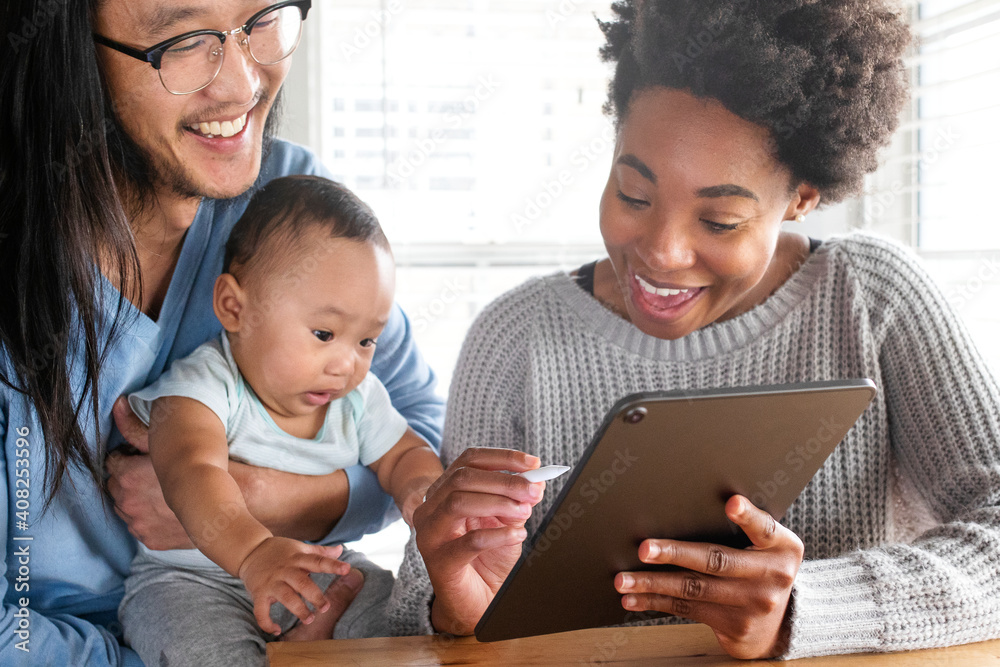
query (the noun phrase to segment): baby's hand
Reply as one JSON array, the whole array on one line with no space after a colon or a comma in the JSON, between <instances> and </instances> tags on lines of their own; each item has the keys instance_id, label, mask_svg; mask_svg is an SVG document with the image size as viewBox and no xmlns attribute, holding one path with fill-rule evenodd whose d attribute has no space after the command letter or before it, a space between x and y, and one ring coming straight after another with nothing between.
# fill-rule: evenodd
<instances>
[{"instance_id":1,"label":"baby's hand","mask_svg":"<svg viewBox=\"0 0 1000 667\"><path fill-rule=\"evenodd\" d=\"M303 600L308 601L319 612L327 611L330 604L308 574L316 572L345 575L350 571L350 565L335 559L342 553L343 546L328 547L308 544L287 538L269 537L257 546L244 560L239 569L239 575L253 599L255 618L262 629L273 634L279 634L281 629L270 617L270 607L275 602L281 603L305 624L311 623L315 617Z\"/></svg>"}]
</instances>

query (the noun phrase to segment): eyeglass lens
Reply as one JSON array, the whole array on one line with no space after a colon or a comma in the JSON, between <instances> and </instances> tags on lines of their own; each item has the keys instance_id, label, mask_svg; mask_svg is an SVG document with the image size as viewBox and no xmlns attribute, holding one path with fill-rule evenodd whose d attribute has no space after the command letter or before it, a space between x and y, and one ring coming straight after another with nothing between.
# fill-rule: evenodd
<instances>
[{"instance_id":1,"label":"eyeglass lens","mask_svg":"<svg viewBox=\"0 0 1000 667\"><path fill-rule=\"evenodd\" d=\"M201 33L173 45L163 53L159 72L162 83L168 91L177 94L186 94L203 89L215 79L222 67L224 53L223 42L215 35ZM295 50L301 34L302 18L300 9L295 6L284 6L264 15L254 24L246 37L251 55L261 65L272 65L286 58ZM243 39L243 35L236 35L231 38Z\"/></svg>"}]
</instances>

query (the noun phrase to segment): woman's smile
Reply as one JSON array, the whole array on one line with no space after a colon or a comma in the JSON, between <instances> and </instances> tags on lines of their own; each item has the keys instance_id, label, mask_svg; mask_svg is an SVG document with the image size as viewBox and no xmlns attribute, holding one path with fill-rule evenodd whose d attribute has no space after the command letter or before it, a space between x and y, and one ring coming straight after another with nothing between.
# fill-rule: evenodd
<instances>
[{"instance_id":1,"label":"woman's smile","mask_svg":"<svg viewBox=\"0 0 1000 667\"><path fill-rule=\"evenodd\" d=\"M663 286L646 279L633 272L629 284L627 298L631 301L634 311L644 317L666 323L674 322L686 316L696 305L708 288L700 287L691 288L676 286Z\"/></svg>"}]
</instances>

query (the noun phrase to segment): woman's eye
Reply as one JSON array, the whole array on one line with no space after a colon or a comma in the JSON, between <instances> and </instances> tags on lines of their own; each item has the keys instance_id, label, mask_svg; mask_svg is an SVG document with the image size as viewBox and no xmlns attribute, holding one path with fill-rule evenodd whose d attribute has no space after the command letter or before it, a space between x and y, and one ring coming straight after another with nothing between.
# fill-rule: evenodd
<instances>
[{"instance_id":1,"label":"woman's eye","mask_svg":"<svg viewBox=\"0 0 1000 667\"><path fill-rule=\"evenodd\" d=\"M334 338L332 332L319 330L315 330L311 333L318 339L323 342L328 342Z\"/></svg>"},{"instance_id":2,"label":"woman's eye","mask_svg":"<svg viewBox=\"0 0 1000 667\"><path fill-rule=\"evenodd\" d=\"M366 338L359 343L363 348L367 348L374 347L377 343L377 339L370 338Z\"/></svg>"},{"instance_id":3,"label":"woman's eye","mask_svg":"<svg viewBox=\"0 0 1000 667\"><path fill-rule=\"evenodd\" d=\"M740 226L737 224L726 224L718 223L708 220L702 219L702 222L708 227L709 231L719 234L736 230Z\"/></svg>"},{"instance_id":4,"label":"woman's eye","mask_svg":"<svg viewBox=\"0 0 1000 667\"><path fill-rule=\"evenodd\" d=\"M617 197L630 208L637 209L648 207L649 203L643 200L630 197L619 191Z\"/></svg>"}]
</instances>

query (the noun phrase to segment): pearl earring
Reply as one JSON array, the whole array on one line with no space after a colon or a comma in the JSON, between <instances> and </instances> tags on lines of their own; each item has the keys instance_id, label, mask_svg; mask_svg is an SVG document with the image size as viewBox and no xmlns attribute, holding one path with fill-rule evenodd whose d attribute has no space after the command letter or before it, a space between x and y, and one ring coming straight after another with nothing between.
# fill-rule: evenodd
<instances>
[{"instance_id":1,"label":"pearl earring","mask_svg":"<svg viewBox=\"0 0 1000 667\"><path fill-rule=\"evenodd\" d=\"M800 214L796 216L795 221L800 224L805 222L806 218L806 216L802 214Z\"/></svg>"}]
</instances>

